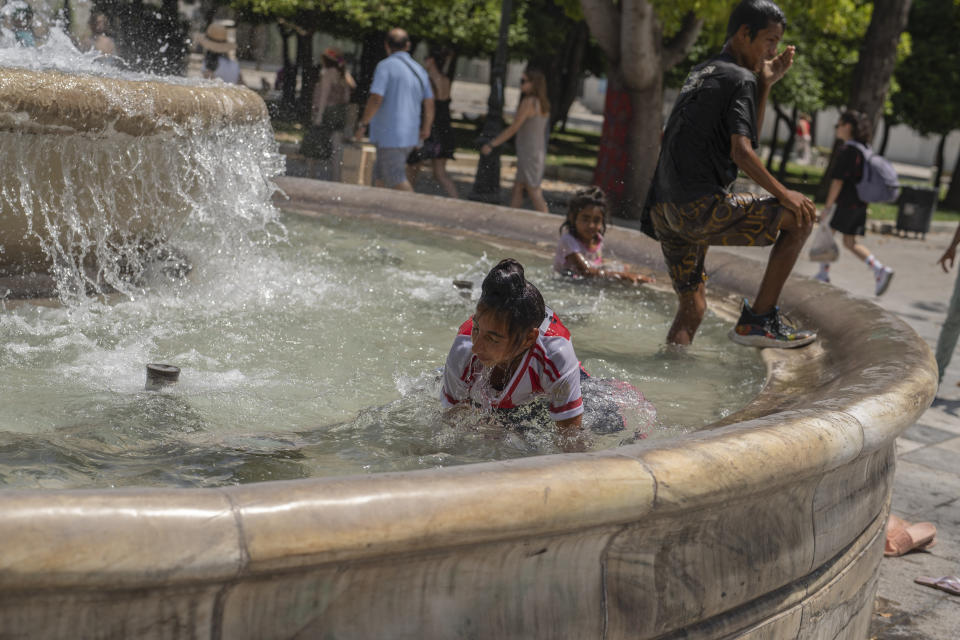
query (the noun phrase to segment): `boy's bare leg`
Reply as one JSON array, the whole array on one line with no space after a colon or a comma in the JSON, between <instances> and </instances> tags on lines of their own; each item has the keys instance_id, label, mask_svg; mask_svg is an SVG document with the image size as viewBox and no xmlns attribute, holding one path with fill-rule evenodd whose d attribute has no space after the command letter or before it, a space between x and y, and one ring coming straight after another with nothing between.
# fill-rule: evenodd
<instances>
[{"instance_id":1,"label":"boy's bare leg","mask_svg":"<svg viewBox=\"0 0 960 640\"><path fill-rule=\"evenodd\" d=\"M763 277L756 297L753 304L752 309L755 314L761 315L770 311L776 306L786 280L789 276L797 260L805 242L812 230L812 224L802 226L797 222L797 218L793 212L786 210L783 215L780 228L780 233L771 251Z\"/></svg>"},{"instance_id":2,"label":"boy's bare leg","mask_svg":"<svg viewBox=\"0 0 960 640\"><path fill-rule=\"evenodd\" d=\"M691 344L694 336L703 319L706 309L705 286L702 281L696 289L678 294L679 304L674 320L668 332L667 342L671 344L686 345Z\"/></svg>"}]
</instances>

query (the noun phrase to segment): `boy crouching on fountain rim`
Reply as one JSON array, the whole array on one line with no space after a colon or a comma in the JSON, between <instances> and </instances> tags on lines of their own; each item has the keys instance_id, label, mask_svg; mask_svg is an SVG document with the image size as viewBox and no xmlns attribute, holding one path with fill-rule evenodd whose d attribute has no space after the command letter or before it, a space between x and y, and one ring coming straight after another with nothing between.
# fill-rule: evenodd
<instances>
[{"instance_id":1,"label":"boy crouching on fountain rim","mask_svg":"<svg viewBox=\"0 0 960 640\"><path fill-rule=\"evenodd\" d=\"M728 22L726 43L720 54L693 68L685 81L665 128L660 156L643 214L643 230L659 241L680 303L666 340L683 345L691 343L706 311L704 260L709 245L773 246L760 286L752 306L744 300L741 316L730 334L732 341L749 346L790 348L805 345L817 339L815 333L792 326L780 313L776 303L816 218L815 206L809 198L780 184L766 169L754 151L771 87L784 76L792 64L796 48L790 46L776 54L787 22L782 10L770 0L744 0L733 11ZM736 180L738 168L774 197L729 192L728 187Z\"/></svg>"}]
</instances>

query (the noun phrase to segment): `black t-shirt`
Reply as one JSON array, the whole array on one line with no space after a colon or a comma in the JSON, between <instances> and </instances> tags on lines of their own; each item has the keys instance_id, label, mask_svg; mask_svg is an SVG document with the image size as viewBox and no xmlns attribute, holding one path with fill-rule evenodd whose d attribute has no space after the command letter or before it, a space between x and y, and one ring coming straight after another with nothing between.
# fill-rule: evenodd
<instances>
[{"instance_id":1,"label":"black t-shirt","mask_svg":"<svg viewBox=\"0 0 960 640\"><path fill-rule=\"evenodd\" d=\"M689 74L682 88L666 125L661 146L661 153L652 187L651 202L688 202L704 195L722 192L736 179L738 168L731 158L731 135L738 134L748 137L753 147L757 148L756 113L757 82L753 72L735 63L731 55L723 53L697 66Z\"/></svg>"},{"instance_id":2,"label":"black t-shirt","mask_svg":"<svg viewBox=\"0 0 960 640\"><path fill-rule=\"evenodd\" d=\"M867 208L867 204L859 198L856 186L862 178L864 159L863 155L856 147L849 145L844 145L838 155L831 178L842 180L843 184L836 201L838 211L858 211Z\"/></svg>"}]
</instances>

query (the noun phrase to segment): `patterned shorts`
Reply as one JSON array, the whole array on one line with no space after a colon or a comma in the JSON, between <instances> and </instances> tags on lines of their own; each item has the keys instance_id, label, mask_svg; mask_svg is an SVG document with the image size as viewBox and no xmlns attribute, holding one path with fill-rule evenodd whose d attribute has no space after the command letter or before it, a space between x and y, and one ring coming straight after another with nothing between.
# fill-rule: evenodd
<instances>
[{"instance_id":1,"label":"patterned shorts","mask_svg":"<svg viewBox=\"0 0 960 640\"><path fill-rule=\"evenodd\" d=\"M650 210L651 220L658 236L674 288L679 293L694 291L705 280L704 261L708 246L766 246L774 243L778 235L784 209L775 198L746 193L725 193L708 195L686 203L656 203Z\"/></svg>"}]
</instances>

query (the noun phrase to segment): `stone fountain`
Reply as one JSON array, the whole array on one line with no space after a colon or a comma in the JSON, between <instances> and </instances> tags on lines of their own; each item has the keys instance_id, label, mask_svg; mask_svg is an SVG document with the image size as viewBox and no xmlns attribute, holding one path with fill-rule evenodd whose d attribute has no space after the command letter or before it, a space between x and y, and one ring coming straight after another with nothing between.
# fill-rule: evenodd
<instances>
[{"instance_id":1,"label":"stone fountain","mask_svg":"<svg viewBox=\"0 0 960 640\"><path fill-rule=\"evenodd\" d=\"M743 410L711 428L669 441L636 444L605 451L537 457L425 471L251 484L217 489L151 489L0 491L0 628L4 637L195 638L785 638L865 638L873 602L892 487L895 439L932 402L937 374L928 348L903 322L870 304L816 282L794 279L787 285L782 304L823 336L817 344L794 352L765 354L769 375L764 391ZM263 104L253 92L229 87L193 87L0 69L0 130L47 145L88 150L104 139L112 141L85 161L84 179L100 180L96 158L117 156L116 139L137 145L184 145L187 137L266 117ZM335 209L339 214L518 244L555 235L556 218L493 206L297 179L280 179L283 207L303 213ZM96 256L96 252L57 251L78 239L50 237L43 224L77 187L69 162L49 156L29 190L0 153L2 268L10 273L57 269L58 256ZM732 295L756 290L759 268L752 262L718 253L709 264L715 307L733 309ZM610 247L624 259L660 269L658 247L635 232L617 230ZM149 220L122 220L122 199L107 227L122 236L157 235ZM200 185L157 196L170 213L202 203ZM118 194L135 193L144 174L132 166L107 178ZM64 211L82 215L80 199Z\"/></svg>"}]
</instances>

